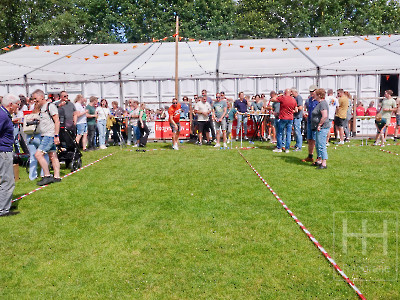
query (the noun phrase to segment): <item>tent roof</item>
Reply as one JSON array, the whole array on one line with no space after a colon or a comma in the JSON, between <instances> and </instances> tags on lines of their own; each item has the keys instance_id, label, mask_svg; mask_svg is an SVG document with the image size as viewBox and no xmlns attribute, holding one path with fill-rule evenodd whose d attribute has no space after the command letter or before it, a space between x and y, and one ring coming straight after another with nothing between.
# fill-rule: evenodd
<instances>
[{"instance_id":1,"label":"tent roof","mask_svg":"<svg viewBox=\"0 0 400 300\"><path fill-rule=\"evenodd\" d=\"M361 37L357 36L335 37L277 39L206 41L189 41L179 43L179 79L197 78L217 78L292 76L341 75L350 74L374 74L397 73L400 68L400 35L395 35ZM175 79L175 43L164 42L162 43L113 44L66 45L26 47L0 55L0 84L24 84L26 79L27 83L58 82L105 81L132 80Z\"/></svg>"}]
</instances>

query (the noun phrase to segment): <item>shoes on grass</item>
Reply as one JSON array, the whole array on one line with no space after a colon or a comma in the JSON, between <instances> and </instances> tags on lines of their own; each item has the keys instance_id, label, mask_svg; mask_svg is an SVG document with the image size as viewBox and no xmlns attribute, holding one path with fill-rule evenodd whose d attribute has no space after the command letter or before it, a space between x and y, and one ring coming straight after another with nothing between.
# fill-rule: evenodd
<instances>
[{"instance_id":1,"label":"shoes on grass","mask_svg":"<svg viewBox=\"0 0 400 300\"><path fill-rule=\"evenodd\" d=\"M314 161L313 158L308 157L304 159L302 159L302 162L313 162Z\"/></svg>"},{"instance_id":2,"label":"shoes on grass","mask_svg":"<svg viewBox=\"0 0 400 300\"><path fill-rule=\"evenodd\" d=\"M282 152L282 149L278 148L276 148L272 150L273 152L280 153Z\"/></svg>"},{"instance_id":3,"label":"shoes on grass","mask_svg":"<svg viewBox=\"0 0 400 300\"><path fill-rule=\"evenodd\" d=\"M323 166L322 164L320 165L315 169L327 169L327 166Z\"/></svg>"},{"instance_id":4,"label":"shoes on grass","mask_svg":"<svg viewBox=\"0 0 400 300\"><path fill-rule=\"evenodd\" d=\"M54 183L54 178L51 176L47 176L49 177L43 177L43 179L37 182L37 185L42 186L47 185L53 183Z\"/></svg>"}]
</instances>

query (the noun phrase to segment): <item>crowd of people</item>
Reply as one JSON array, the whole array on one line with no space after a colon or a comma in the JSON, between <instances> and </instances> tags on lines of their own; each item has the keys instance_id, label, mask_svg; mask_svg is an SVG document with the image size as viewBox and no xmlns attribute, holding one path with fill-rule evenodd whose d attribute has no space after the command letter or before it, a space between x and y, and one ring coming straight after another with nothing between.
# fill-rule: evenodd
<instances>
[{"instance_id":1,"label":"crowd of people","mask_svg":"<svg viewBox=\"0 0 400 300\"><path fill-rule=\"evenodd\" d=\"M12 153L19 129L25 132L30 156L29 161L29 177L32 181L41 176L37 184L44 185L60 181L60 164L57 157L56 147L60 142L59 137L60 129L67 130L72 134L76 142L81 145L83 151L88 151L107 148L110 134L114 145L124 142L135 147L145 147L149 134L149 129L146 123L153 120L168 120L172 133L172 149L179 150L180 120L191 120L191 132L197 139L198 145L215 143L213 147L226 147L233 138L248 140L249 135L247 123L250 118L260 126L256 137L276 144L275 152L301 151L303 147L303 136L307 139L308 155L303 161L312 163L319 169L326 169L328 156L326 147L329 146L330 132L332 127L337 144L343 144L350 139L353 113L352 96L342 89L338 89L335 97L333 89L324 90L312 84L309 89L309 97L304 101L296 89L292 88L277 92L271 91L268 100L264 94L249 97L240 91L237 99L226 97L224 92L217 93L214 100L203 89L201 95L194 95L193 103L186 95L180 102L174 97L171 105L154 111L148 108L137 100L127 100L124 108L120 107L117 101L113 101L110 108L108 101L92 96L88 99L78 94L72 102L66 91L46 96L42 90L35 90L30 97L8 94L1 98L0 124L1 186L0 215L8 215L9 187L4 183L12 174ZM400 98L396 101L393 97L393 91L387 89L380 103L370 102L366 111L362 102L358 102L355 108L356 116L374 117L377 130L375 145L384 146L387 138L388 128L392 114L396 115L396 127L393 139L397 139L400 125ZM49 164L50 160L55 175L50 175ZM121 135L121 126L126 126L125 136ZM237 124L236 131L232 132L235 119ZM37 171L37 165L41 166L41 175ZM316 149L316 160L314 160L314 149ZM295 140L293 147L289 145Z\"/></svg>"}]
</instances>

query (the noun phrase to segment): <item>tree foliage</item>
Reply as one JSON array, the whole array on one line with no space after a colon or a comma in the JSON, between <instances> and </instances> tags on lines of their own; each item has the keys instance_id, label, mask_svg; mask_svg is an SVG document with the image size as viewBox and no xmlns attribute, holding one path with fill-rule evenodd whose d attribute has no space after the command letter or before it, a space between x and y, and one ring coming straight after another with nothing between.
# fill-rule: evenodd
<instances>
[{"instance_id":1,"label":"tree foliage","mask_svg":"<svg viewBox=\"0 0 400 300\"><path fill-rule=\"evenodd\" d=\"M217 0L213 1L201 0L95 0L1 0L0 5L0 40L3 45L14 43L48 44L99 43L130 42L147 42L155 38L159 39L174 34L176 14L180 17L180 35L197 39L235 39L322 36L363 35L397 33L400 29L400 5L398 1L376 0L300 0L296 1L286 0Z\"/></svg>"}]
</instances>

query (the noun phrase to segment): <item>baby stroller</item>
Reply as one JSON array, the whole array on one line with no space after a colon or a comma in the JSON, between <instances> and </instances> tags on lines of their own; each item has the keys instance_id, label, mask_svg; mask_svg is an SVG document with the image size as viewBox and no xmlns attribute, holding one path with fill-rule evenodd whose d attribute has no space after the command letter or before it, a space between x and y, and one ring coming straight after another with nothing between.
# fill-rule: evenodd
<instances>
[{"instance_id":1,"label":"baby stroller","mask_svg":"<svg viewBox=\"0 0 400 300\"><path fill-rule=\"evenodd\" d=\"M73 132L63 127L60 127L59 136L60 143L57 147L57 152L60 163L64 162L67 167L72 171L74 171L82 167L82 155L79 149L78 145L75 140Z\"/></svg>"}]
</instances>

